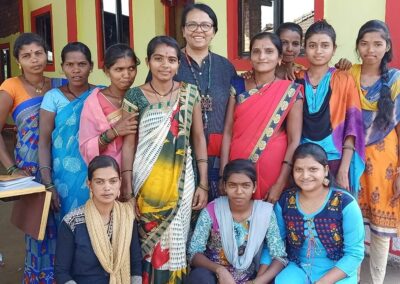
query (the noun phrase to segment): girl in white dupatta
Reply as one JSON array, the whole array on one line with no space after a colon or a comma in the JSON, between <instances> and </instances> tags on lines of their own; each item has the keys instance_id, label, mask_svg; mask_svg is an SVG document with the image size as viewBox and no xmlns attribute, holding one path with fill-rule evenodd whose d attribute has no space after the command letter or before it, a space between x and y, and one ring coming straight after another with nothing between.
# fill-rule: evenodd
<instances>
[{"instance_id":1,"label":"girl in white dupatta","mask_svg":"<svg viewBox=\"0 0 400 284\"><path fill-rule=\"evenodd\" d=\"M201 212L189 247L189 252L191 263L195 268L189 275L187 283L222 283L227 284L240 283L269 283L287 263L284 243L280 237L277 223L272 204L258 200L253 200L252 195L256 188L256 172L252 163L247 160L238 159L230 162L224 167L223 179L225 190L227 195L214 200ZM262 272L257 276L262 248L265 243L273 262L267 267L263 267Z\"/></svg>"}]
</instances>

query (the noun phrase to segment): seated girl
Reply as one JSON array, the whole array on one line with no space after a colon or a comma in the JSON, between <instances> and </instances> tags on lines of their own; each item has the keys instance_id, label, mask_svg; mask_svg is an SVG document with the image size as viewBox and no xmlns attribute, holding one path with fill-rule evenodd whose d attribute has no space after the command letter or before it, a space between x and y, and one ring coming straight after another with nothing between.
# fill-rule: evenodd
<instances>
[{"instance_id":1,"label":"seated girl","mask_svg":"<svg viewBox=\"0 0 400 284\"><path fill-rule=\"evenodd\" d=\"M121 177L119 167L116 161L110 156L97 156L88 165L88 186L91 192L91 197L85 205L74 210L65 216L60 226L57 242L55 265L55 276L57 283L63 284L88 283L104 284L113 283L117 284L136 283L141 283L141 250L139 242L137 227L135 220L133 202L122 203L115 200L120 194Z\"/></svg>"},{"instance_id":2,"label":"seated girl","mask_svg":"<svg viewBox=\"0 0 400 284\"><path fill-rule=\"evenodd\" d=\"M286 245L289 261L288 266L278 274L275 280L276 284L285 283L298 284L311 283L357 283L357 271L364 257L364 227L361 212L356 200L346 191L336 188L332 183L332 179L329 170L327 156L323 148L316 144L306 142L298 147L293 156L293 177L296 187L285 191L275 207L275 211L282 239L286 239Z\"/></svg>"},{"instance_id":3,"label":"seated girl","mask_svg":"<svg viewBox=\"0 0 400 284\"><path fill-rule=\"evenodd\" d=\"M190 262L193 268L186 283L222 283L226 284L243 283L268 283L280 272L287 263L285 248L279 232L272 204L257 200L253 200L252 196L256 189L256 170L249 160L239 159L230 162L226 165L223 174L223 179L226 195L214 200L200 213L189 247ZM263 274L256 277L261 254L261 249L265 243L273 260Z\"/></svg>"}]
</instances>

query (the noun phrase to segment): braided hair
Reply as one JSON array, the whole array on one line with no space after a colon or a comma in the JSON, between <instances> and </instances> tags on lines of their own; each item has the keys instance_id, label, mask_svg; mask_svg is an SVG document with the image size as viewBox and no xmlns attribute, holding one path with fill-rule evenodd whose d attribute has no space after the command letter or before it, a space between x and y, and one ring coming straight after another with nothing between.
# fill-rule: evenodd
<instances>
[{"instance_id":1,"label":"braided hair","mask_svg":"<svg viewBox=\"0 0 400 284\"><path fill-rule=\"evenodd\" d=\"M391 97L391 92L389 84L389 70L387 64L390 63L393 57L392 43L389 30L386 24L379 20L370 20L363 25L360 29L357 37L356 44L356 48L360 41L366 33L375 32L379 32L381 36L386 42L386 44L389 48L385 53L381 61L380 66L380 70L382 83L382 87L380 91L380 97L378 101L378 113L374 121L375 127L381 129L386 129L390 124L393 118L394 103Z\"/></svg>"}]
</instances>

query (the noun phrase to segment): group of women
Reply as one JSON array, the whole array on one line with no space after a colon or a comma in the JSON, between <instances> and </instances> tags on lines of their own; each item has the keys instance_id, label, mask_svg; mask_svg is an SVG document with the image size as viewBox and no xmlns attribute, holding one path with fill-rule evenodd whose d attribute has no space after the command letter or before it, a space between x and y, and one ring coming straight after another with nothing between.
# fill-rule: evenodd
<instances>
[{"instance_id":1,"label":"group of women","mask_svg":"<svg viewBox=\"0 0 400 284\"><path fill-rule=\"evenodd\" d=\"M305 33L304 46L309 68L294 63L301 49L303 36L301 28L293 23L282 23L276 34L262 32L251 38L249 58L254 69L244 77L239 77L228 60L210 51L209 46L218 29L217 17L208 5L194 4L184 8L181 26L186 45L181 49L175 40L166 36L156 36L148 44L146 62L150 72L146 84L132 88L140 61L129 46L117 43L105 52L104 71L110 81L110 86L94 86L88 82L93 65L89 48L81 42L67 43L61 54L61 64L66 80L49 79L42 74L46 64L46 48L42 38L30 33L23 34L15 41L14 54L23 75L6 80L0 87L0 128L10 112L18 129L14 160L5 150L4 141L0 135L0 159L9 174L35 175L52 193L52 210L49 216L45 239L39 242L27 235L24 283L156 283L267 283L275 279L275 283L356 283L358 270L364 255L364 221L371 226L371 273L375 283L383 283L390 238L400 233L400 188L398 160L399 113L397 96L400 92L400 71L386 67L393 55L389 31L383 22L372 19L360 28L355 47L363 64L354 64L348 72L328 66L336 49L336 31L325 21L317 21ZM191 221L191 212L201 210L196 223ZM340 60L340 68L347 69L349 64Z\"/></svg>"}]
</instances>

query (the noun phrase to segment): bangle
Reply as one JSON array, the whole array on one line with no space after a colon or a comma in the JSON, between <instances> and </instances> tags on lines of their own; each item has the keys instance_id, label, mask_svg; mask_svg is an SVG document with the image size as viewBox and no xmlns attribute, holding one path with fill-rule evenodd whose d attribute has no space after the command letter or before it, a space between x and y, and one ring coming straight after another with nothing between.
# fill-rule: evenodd
<instances>
[{"instance_id":1,"label":"bangle","mask_svg":"<svg viewBox=\"0 0 400 284\"><path fill-rule=\"evenodd\" d=\"M133 172L133 170L124 170L120 172L122 173L120 174L123 174L125 172Z\"/></svg>"},{"instance_id":2,"label":"bangle","mask_svg":"<svg viewBox=\"0 0 400 284\"><path fill-rule=\"evenodd\" d=\"M119 136L119 134L114 126L111 126L111 130L112 130L116 138L117 137Z\"/></svg>"},{"instance_id":3,"label":"bangle","mask_svg":"<svg viewBox=\"0 0 400 284\"><path fill-rule=\"evenodd\" d=\"M208 159L197 159L197 161L196 159L197 163L202 163L200 162L208 163Z\"/></svg>"},{"instance_id":4,"label":"bangle","mask_svg":"<svg viewBox=\"0 0 400 284\"><path fill-rule=\"evenodd\" d=\"M17 165L13 164L15 165L10 166L12 167L7 168L6 173L7 171L7 175L11 175L16 171L19 169Z\"/></svg>"},{"instance_id":5,"label":"bangle","mask_svg":"<svg viewBox=\"0 0 400 284\"><path fill-rule=\"evenodd\" d=\"M209 190L208 186L202 185L200 182L198 185L199 189L200 188L207 192L209 191Z\"/></svg>"},{"instance_id":6,"label":"bangle","mask_svg":"<svg viewBox=\"0 0 400 284\"><path fill-rule=\"evenodd\" d=\"M41 166L40 168L39 166L39 171L41 171L43 169L49 169L51 171L52 168L49 166Z\"/></svg>"},{"instance_id":7,"label":"bangle","mask_svg":"<svg viewBox=\"0 0 400 284\"><path fill-rule=\"evenodd\" d=\"M103 132L100 137L103 143L108 144L110 144L112 142L112 138L111 140L107 135L107 130Z\"/></svg>"},{"instance_id":8,"label":"bangle","mask_svg":"<svg viewBox=\"0 0 400 284\"><path fill-rule=\"evenodd\" d=\"M350 145L344 145L343 144L342 149L346 149L350 150L355 151L355 147Z\"/></svg>"},{"instance_id":9,"label":"bangle","mask_svg":"<svg viewBox=\"0 0 400 284\"><path fill-rule=\"evenodd\" d=\"M283 159L282 164L286 164L290 167L294 166L293 165L292 163L286 160L284 160Z\"/></svg>"}]
</instances>

